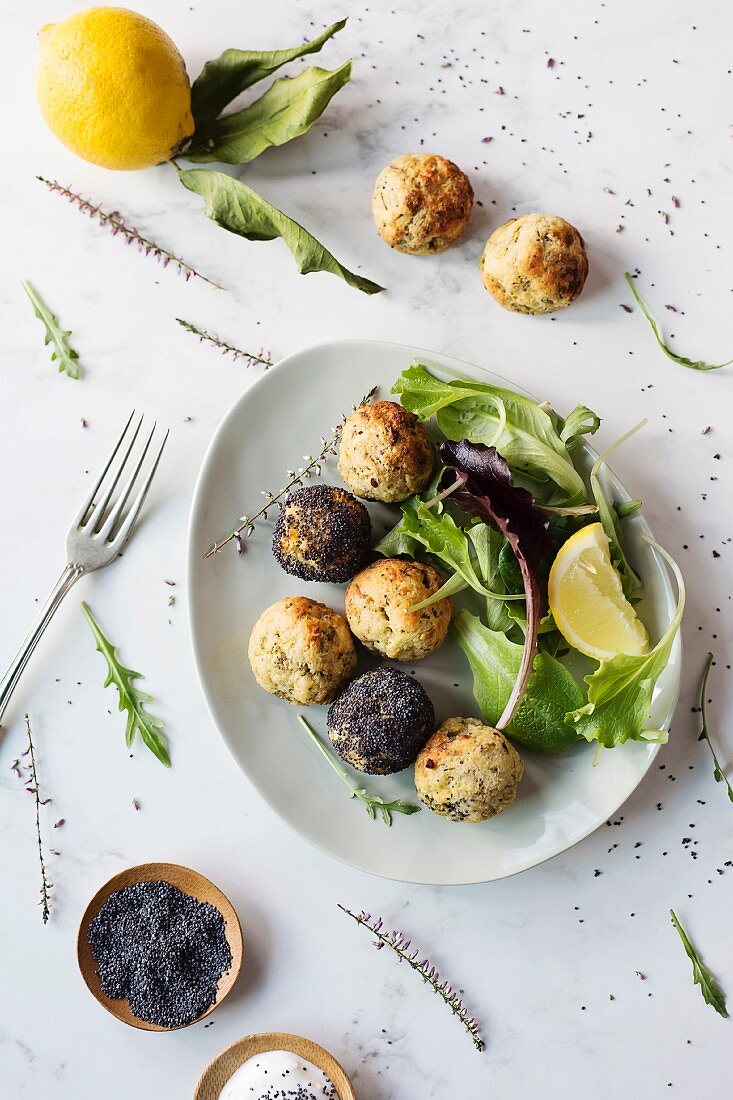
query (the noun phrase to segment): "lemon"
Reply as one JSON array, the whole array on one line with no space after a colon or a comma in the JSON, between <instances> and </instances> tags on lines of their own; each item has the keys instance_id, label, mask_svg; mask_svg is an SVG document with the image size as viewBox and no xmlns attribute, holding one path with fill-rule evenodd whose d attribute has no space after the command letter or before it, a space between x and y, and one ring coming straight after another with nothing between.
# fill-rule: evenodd
<instances>
[{"instance_id":1,"label":"lemon","mask_svg":"<svg viewBox=\"0 0 733 1100\"><path fill-rule=\"evenodd\" d=\"M36 94L44 119L54 134L77 155L102 167L123 170L145 168L169 159L193 134L190 85L183 59L169 37L153 21L125 8L96 7L74 14L57 24L46 25L40 32L41 57L37 73Z\"/></svg>"},{"instance_id":2,"label":"lemon","mask_svg":"<svg viewBox=\"0 0 733 1100\"><path fill-rule=\"evenodd\" d=\"M582 528L567 540L561 548L551 568L548 587L549 603L556 625L569 644L582 653L599 661L609 659L619 654L640 655L648 651L649 641L647 631L623 592L620 575L613 565L610 557L609 542L601 523L593 523Z\"/></svg>"}]
</instances>

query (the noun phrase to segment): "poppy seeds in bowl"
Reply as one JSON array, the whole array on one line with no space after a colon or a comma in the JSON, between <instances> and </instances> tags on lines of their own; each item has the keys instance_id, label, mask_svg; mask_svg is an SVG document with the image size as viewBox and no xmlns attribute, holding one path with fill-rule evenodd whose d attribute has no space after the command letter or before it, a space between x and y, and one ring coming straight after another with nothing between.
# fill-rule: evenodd
<instances>
[{"instance_id":1,"label":"poppy seeds in bowl","mask_svg":"<svg viewBox=\"0 0 733 1100\"><path fill-rule=\"evenodd\" d=\"M365 673L351 683L328 709L327 728L332 745L343 759L357 770L372 774L391 774L402 770L412 763L435 728L435 711L430 698L416 679L391 666L384 666Z\"/></svg>"},{"instance_id":2,"label":"poppy seeds in bowl","mask_svg":"<svg viewBox=\"0 0 733 1100\"><path fill-rule=\"evenodd\" d=\"M363 565L371 543L371 521L366 507L345 489L318 484L299 489L287 499L280 511L275 526L272 545L274 557L285 571L305 581L319 581L342 582L349 580Z\"/></svg>"}]
</instances>

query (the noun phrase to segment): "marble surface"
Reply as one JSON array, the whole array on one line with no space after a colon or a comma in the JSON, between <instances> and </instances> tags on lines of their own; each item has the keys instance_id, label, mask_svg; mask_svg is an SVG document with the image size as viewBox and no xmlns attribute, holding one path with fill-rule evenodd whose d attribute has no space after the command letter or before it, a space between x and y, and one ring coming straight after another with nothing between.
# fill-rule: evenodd
<instances>
[{"instance_id":1,"label":"marble surface","mask_svg":"<svg viewBox=\"0 0 733 1100\"><path fill-rule=\"evenodd\" d=\"M349 26L318 60L329 66L352 54L355 78L310 133L288 149L270 152L245 172L249 182L316 232L344 262L390 287L388 293L369 299L327 275L298 276L282 244L246 244L209 224L168 167L118 176L78 161L46 132L32 100L37 27L75 9L75 3L32 0L6 9L0 70L6 85L2 272L0 664L8 660L61 567L64 535L86 481L133 402L173 430L142 527L121 563L84 581L60 612L22 681L0 737L0 969L0 1093L25 1100L191 1096L200 1071L220 1049L249 1031L290 1029L328 1046L351 1073L360 1100L697 1096L730 1080L730 1025L704 1004L666 912L673 905L733 1001L733 963L730 952L733 808L715 781L694 708L705 654L715 651L710 718L724 764L733 763L731 647L731 370L696 374L663 358L638 310L628 315L624 270L639 268L643 287L681 353L717 362L731 355L730 193L732 184L730 10L724 2L457 3L408 0L352 5ZM331 862L286 830L238 773L210 721L193 670L183 589L188 511L196 472L216 423L257 372L199 345L174 318L185 318L255 352L263 344L277 357L330 337L371 336L421 344L490 366L565 408L583 400L603 414L606 442L646 415L650 426L614 463L623 481L643 499L651 526L683 566L688 585L683 692L669 745L617 818L561 857L516 878L480 887L433 889L380 881ZM212 878L233 899L246 933L246 963L236 990L207 1023L165 1037L124 1028L91 998L75 967L75 930L86 902L104 880L127 865L151 860L184 862ZM513 213L539 209L566 215L588 241L591 274L582 300L555 318L529 319L501 312L482 288L475 264L488 231ZM413 259L389 252L373 232L368 204L372 180L393 154L422 147L448 155L470 172L479 202L466 239L441 257ZM343 14L344 6L271 0L266 6L145 0L144 10L176 38L192 74L226 46L288 46ZM144 751L125 752L122 720L79 606L85 597L128 663L144 671L169 734L174 766L168 773ZM482 1023L488 1047L480 1056L443 1004L336 909L337 902L379 913L427 948ZM58 179L111 208L230 289L225 294L135 254L34 180L36 174ZM42 788L54 801L42 811L54 885L51 921L42 925L32 800L10 768L24 746L23 711L33 718ZM85 376L78 384L57 374L18 282L29 278L74 336ZM263 431L279 431L275 408Z\"/></svg>"}]
</instances>

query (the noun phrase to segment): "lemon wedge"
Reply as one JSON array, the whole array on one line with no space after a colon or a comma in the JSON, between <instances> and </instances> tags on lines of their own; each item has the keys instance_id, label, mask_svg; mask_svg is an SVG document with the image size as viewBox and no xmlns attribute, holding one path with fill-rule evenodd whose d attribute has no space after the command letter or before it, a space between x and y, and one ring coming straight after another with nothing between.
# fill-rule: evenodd
<instances>
[{"instance_id":1,"label":"lemon wedge","mask_svg":"<svg viewBox=\"0 0 733 1100\"><path fill-rule=\"evenodd\" d=\"M649 639L647 631L624 594L620 576L611 561L609 540L600 523L593 523L582 528L568 539L561 548L551 568L548 587L549 605L557 627L570 645L585 655L600 661L609 659L619 654L640 655L649 651Z\"/></svg>"}]
</instances>

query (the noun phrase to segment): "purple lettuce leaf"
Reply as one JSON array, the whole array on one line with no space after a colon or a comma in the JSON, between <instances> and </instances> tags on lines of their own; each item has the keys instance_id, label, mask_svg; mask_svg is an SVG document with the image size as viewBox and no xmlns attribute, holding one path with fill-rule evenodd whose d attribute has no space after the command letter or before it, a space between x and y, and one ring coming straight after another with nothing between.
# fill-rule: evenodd
<instances>
[{"instance_id":1,"label":"purple lettuce leaf","mask_svg":"<svg viewBox=\"0 0 733 1100\"><path fill-rule=\"evenodd\" d=\"M540 622L545 612L546 597L537 577L536 567L552 545L548 533L548 518L535 508L533 495L523 488L512 484L508 464L495 448L481 443L445 441L440 447L440 456L447 467L457 475L458 484L451 496L463 511L498 530L505 536L518 562L524 585L526 600L526 626L524 648L520 667L514 687L496 727L499 731L509 724L521 699L538 651L537 641Z\"/></svg>"}]
</instances>

